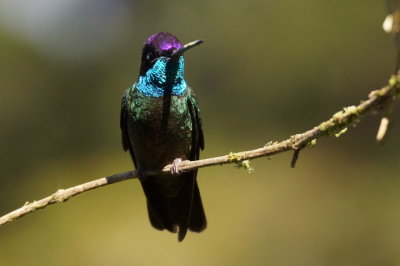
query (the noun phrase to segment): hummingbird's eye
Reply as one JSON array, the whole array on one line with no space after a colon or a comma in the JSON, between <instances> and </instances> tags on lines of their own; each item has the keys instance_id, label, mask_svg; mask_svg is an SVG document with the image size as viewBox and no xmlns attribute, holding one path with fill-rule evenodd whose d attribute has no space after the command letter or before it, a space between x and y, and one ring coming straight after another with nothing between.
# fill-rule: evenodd
<instances>
[{"instance_id":1,"label":"hummingbird's eye","mask_svg":"<svg viewBox=\"0 0 400 266\"><path fill-rule=\"evenodd\" d=\"M148 53L146 58L148 61L152 61L151 60L153 57L152 53Z\"/></svg>"}]
</instances>

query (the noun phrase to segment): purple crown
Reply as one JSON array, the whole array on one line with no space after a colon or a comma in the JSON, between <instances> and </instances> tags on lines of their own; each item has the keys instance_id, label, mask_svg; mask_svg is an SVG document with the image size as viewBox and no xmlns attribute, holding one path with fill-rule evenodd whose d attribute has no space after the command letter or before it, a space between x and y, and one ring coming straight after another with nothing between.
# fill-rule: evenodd
<instances>
[{"instance_id":1,"label":"purple crown","mask_svg":"<svg viewBox=\"0 0 400 266\"><path fill-rule=\"evenodd\" d=\"M167 32L160 32L150 36L147 40L147 44L152 45L156 51L157 50L161 55L164 52L172 50L176 50L182 47L181 43L179 41L176 37L171 34Z\"/></svg>"}]
</instances>

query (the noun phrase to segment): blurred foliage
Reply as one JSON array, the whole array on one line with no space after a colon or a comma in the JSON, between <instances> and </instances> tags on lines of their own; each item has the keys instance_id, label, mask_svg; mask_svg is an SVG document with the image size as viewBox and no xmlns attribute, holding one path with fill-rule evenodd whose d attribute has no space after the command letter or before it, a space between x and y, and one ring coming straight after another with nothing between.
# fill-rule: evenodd
<instances>
[{"instance_id":1,"label":"blurred foliage","mask_svg":"<svg viewBox=\"0 0 400 266\"><path fill-rule=\"evenodd\" d=\"M12 26L30 6L14 5L8 20L0 18L0 155L1 163L0 210L4 214L29 201L47 196L56 190L133 168L128 155L122 152L119 128L120 97L123 91L137 78L142 44L149 35L159 31L169 31L185 42L201 38L207 42L186 55L186 79L198 94L205 129L206 147L203 158L261 146L271 140L279 140L311 128L345 106L359 103L372 90L384 85L393 69L395 54L392 37L382 32L381 25L387 13L383 1L275 1L181 1L92 1L77 13L73 13L60 30L52 28L52 21L44 25L55 32L40 38L30 29L29 34ZM378 117L368 117L339 139L320 140L315 148L302 152L296 169L289 169L291 153L252 162L255 172L250 175L231 166L200 169L199 184L209 223L208 229L202 234L189 234L183 243L178 243L175 235L152 229L147 218L144 195L135 179L86 193L65 203L40 211L0 228L0 265L399 265L400 223L399 165L399 126L395 125L384 147L377 146L374 139L379 121ZM83 16L107 21L115 26L103 30L104 25L80 20ZM98 6L106 2L108 8L122 8L124 12L100 12ZM113 30L110 38L85 38L88 32L101 35ZM77 50L82 43L99 52L86 54ZM68 36L68 45L51 39ZM13 1L6 0L1 7L5 13Z\"/></svg>"}]
</instances>

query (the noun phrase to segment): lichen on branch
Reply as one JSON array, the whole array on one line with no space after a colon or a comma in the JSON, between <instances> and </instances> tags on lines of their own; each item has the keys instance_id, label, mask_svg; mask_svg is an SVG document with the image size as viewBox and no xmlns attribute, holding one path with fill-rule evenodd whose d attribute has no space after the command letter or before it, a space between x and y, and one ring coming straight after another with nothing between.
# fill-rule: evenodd
<instances>
[{"instance_id":1,"label":"lichen on branch","mask_svg":"<svg viewBox=\"0 0 400 266\"><path fill-rule=\"evenodd\" d=\"M271 141L262 147L251 150L234 153L232 152L227 155L194 161L183 161L179 167L179 171L187 171L199 168L234 163L239 167L243 168L251 172L250 160L262 157L267 157L280 153L290 151L294 151L294 155L291 164L293 168L299 156L300 150L306 148L315 146L317 139L326 136L334 136L338 137L346 132L349 126L359 122L364 115L371 113L379 113L387 103L396 99L400 93L400 82L399 75L393 75L390 79L387 86L369 93L367 100L363 101L358 105L346 107L336 113L328 120L303 133L293 135L289 138L279 142L275 141ZM127 171L98 179L66 189L60 189L52 195L37 201L29 202L20 208L5 215L0 218L0 225L8 223L40 209L42 209L52 204L64 202L73 197L87 191L108 185L137 177L136 171ZM162 173L169 173L172 165L170 164L159 170L157 169L146 171L146 175L156 175Z\"/></svg>"}]
</instances>

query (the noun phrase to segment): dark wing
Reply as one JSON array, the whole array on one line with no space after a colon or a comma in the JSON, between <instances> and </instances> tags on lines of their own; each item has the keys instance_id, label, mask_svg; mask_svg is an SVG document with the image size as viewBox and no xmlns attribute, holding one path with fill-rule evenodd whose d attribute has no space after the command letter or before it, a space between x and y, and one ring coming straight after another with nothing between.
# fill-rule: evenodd
<instances>
[{"instance_id":1,"label":"dark wing","mask_svg":"<svg viewBox=\"0 0 400 266\"><path fill-rule=\"evenodd\" d=\"M189 215L184 212L184 215L180 217L178 240L182 241L185 236L187 229L196 232L201 232L207 227L207 223L196 178L197 174L197 169L183 174L185 183L181 192L177 200L177 205L179 209L188 211ZM202 127L202 122L200 116L200 112L194 93L189 89L188 106L192 122L192 148L189 160L198 160L200 151L204 149L204 139Z\"/></svg>"},{"instance_id":2,"label":"dark wing","mask_svg":"<svg viewBox=\"0 0 400 266\"><path fill-rule=\"evenodd\" d=\"M129 150L132 160L135 166L135 168L137 168L136 161L134 153L132 146L130 142L128 130L128 113L126 100L126 96L125 93L122 99L121 107L120 124L122 140L122 144L124 151L128 151Z\"/></svg>"},{"instance_id":3,"label":"dark wing","mask_svg":"<svg viewBox=\"0 0 400 266\"><path fill-rule=\"evenodd\" d=\"M203 150L204 148L204 137L202 127L202 122L200 116L200 110L195 97L194 93L190 90L190 94L188 98L188 105L190 114L192 121L192 148L191 155L189 159L192 160L197 160L199 159L199 155L200 149Z\"/></svg>"},{"instance_id":4,"label":"dark wing","mask_svg":"<svg viewBox=\"0 0 400 266\"><path fill-rule=\"evenodd\" d=\"M168 204L170 204L162 195L157 189L157 187L152 184L150 179L145 182L142 179L140 180L147 198L148 200L148 204L147 204L149 216L151 223L154 227L160 230L167 229L172 232L176 231L174 224L172 220L169 212L170 208ZM138 169L136 160L132 145L129 137L128 120L129 119L128 104L126 100L126 94L130 92L127 90L124 94L122 98L120 119L120 123L122 142L122 146L125 152L129 150L131 157L136 169ZM157 209L153 209L152 206L159 206ZM163 219L159 220L161 216ZM152 205L150 203L152 201Z\"/></svg>"}]
</instances>

